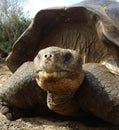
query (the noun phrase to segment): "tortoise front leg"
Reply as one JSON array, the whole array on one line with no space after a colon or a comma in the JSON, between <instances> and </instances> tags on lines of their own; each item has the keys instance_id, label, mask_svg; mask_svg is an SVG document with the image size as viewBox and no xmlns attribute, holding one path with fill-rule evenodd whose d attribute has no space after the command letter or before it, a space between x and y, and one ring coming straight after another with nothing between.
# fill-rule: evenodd
<instances>
[{"instance_id":1,"label":"tortoise front leg","mask_svg":"<svg viewBox=\"0 0 119 130\"><path fill-rule=\"evenodd\" d=\"M94 63L91 63L83 65L83 68L85 72L85 79L82 85L79 89L78 97L80 106L85 110L90 112L94 115L104 120L113 124L119 125L119 77L110 72L105 66L100 64Z\"/></svg>"},{"instance_id":2,"label":"tortoise front leg","mask_svg":"<svg viewBox=\"0 0 119 130\"><path fill-rule=\"evenodd\" d=\"M0 94L0 109L1 113L3 113L8 119L12 120L16 119L20 117L28 116L32 116L37 114L40 113L40 109L41 111L41 113L48 110L46 103L46 92L45 92L39 88L35 80L34 71L34 67L32 62L26 62L3 84L2 90Z\"/></svg>"}]
</instances>

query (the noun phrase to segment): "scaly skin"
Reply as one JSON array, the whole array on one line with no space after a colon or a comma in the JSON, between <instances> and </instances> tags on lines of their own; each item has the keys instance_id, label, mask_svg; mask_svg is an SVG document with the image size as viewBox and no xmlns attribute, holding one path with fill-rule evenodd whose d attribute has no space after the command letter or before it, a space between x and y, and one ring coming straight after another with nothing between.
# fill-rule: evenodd
<instances>
[{"instance_id":1,"label":"scaly skin","mask_svg":"<svg viewBox=\"0 0 119 130\"><path fill-rule=\"evenodd\" d=\"M81 85L77 94L78 96L80 106L82 106L83 110L87 110L93 114L94 115L106 121L116 125L119 125L119 77L113 74L103 65L95 63L91 63L83 65L83 69L85 72L85 77L86 77L82 85Z\"/></svg>"},{"instance_id":2,"label":"scaly skin","mask_svg":"<svg viewBox=\"0 0 119 130\"><path fill-rule=\"evenodd\" d=\"M73 51L67 52L69 51L64 49L58 48L54 48L57 49L53 52L53 48L49 48L42 51L40 51L34 61L38 73L37 80L38 83L40 87L46 91L47 91L47 103L49 108L54 111L62 115L69 116L80 116L80 108L85 111L87 111L98 117L99 117L108 122L118 125L119 123L119 96L118 98L119 92L119 78L115 75L110 72L104 65L93 63L83 65L83 71L81 70L82 68L81 61L76 57L80 57ZM69 58L66 65L63 59L65 59L67 53L71 53L72 57ZM69 71L65 74L59 75L59 73L66 69L67 70ZM80 81L78 84L78 89L76 88L76 84L79 80ZM84 72L85 74L85 80L83 80L84 78ZM79 105L77 105L77 101L79 101ZM58 57L56 57L56 54L59 54ZM60 53L58 52L59 50L60 49ZM70 80L69 82L69 78L70 76ZM45 53L45 58L44 56ZM58 67L58 72L57 70Z\"/></svg>"},{"instance_id":3,"label":"scaly skin","mask_svg":"<svg viewBox=\"0 0 119 130\"><path fill-rule=\"evenodd\" d=\"M79 87L82 83L84 78L84 74L82 70L82 67L81 60L77 52L73 50L67 49L63 49L56 47L50 47L48 48L43 50L39 52L37 56L34 61L35 67L37 71L37 81L38 85L48 93L47 100L47 104L50 109L60 114L67 116L72 115L70 116L74 116L79 113L78 112L80 108L81 107L77 107L77 105L72 99L75 93ZM71 108L69 109L66 108ZM76 70L77 68L77 72Z\"/></svg>"},{"instance_id":4,"label":"scaly skin","mask_svg":"<svg viewBox=\"0 0 119 130\"><path fill-rule=\"evenodd\" d=\"M53 111L61 115L77 117L78 115L79 119L82 115L82 112L94 115L102 119L115 125L119 125L119 96L118 98L119 92L119 81L118 77L110 72L104 65L93 63L83 65L83 69L82 67L81 60L79 55L76 51L68 49L64 49L56 47L50 47L40 51L34 60L34 66L32 62L28 62L22 65L4 85L6 89L0 94L1 104L0 108L2 113L9 119L15 119L20 117L37 115L49 113L49 114ZM36 82L35 79L35 74L36 76ZM38 86L36 83L37 80Z\"/></svg>"}]
</instances>

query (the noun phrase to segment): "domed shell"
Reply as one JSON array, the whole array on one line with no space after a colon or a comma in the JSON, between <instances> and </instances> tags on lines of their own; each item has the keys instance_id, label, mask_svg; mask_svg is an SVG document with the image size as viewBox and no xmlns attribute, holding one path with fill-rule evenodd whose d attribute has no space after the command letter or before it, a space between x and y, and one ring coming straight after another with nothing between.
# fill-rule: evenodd
<instances>
[{"instance_id":1,"label":"domed shell","mask_svg":"<svg viewBox=\"0 0 119 130\"><path fill-rule=\"evenodd\" d=\"M115 53L119 54L119 47L118 49L119 43L119 4L118 2L114 2L110 0L87 0L77 4L73 5L69 7L62 7L45 9L38 12L30 25L14 44L11 54L8 56L7 60L7 64L11 71L13 72L22 64L27 61L32 61L40 49L42 49L49 46L57 46L66 48L77 49L73 46L73 42L76 41L75 36L76 38L76 33L82 29L83 29L83 33L81 34L84 38L88 36L87 32L94 34L100 41L108 46L113 46ZM65 32L65 35L63 35L63 32Z\"/></svg>"}]
</instances>

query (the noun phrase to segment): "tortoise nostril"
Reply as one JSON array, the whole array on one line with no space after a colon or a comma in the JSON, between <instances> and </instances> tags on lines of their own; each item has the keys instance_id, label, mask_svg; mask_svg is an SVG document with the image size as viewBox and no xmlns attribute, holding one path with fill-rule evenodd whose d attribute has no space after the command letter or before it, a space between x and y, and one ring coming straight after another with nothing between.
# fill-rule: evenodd
<instances>
[{"instance_id":1,"label":"tortoise nostril","mask_svg":"<svg viewBox=\"0 0 119 130\"><path fill-rule=\"evenodd\" d=\"M54 56L51 54L45 54L44 57L47 58L52 58Z\"/></svg>"},{"instance_id":2,"label":"tortoise nostril","mask_svg":"<svg viewBox=\"0 0 119 130\"><path fill-rule=\"evenodd\" d=\"M46 58L47 58L47 55L43 56Z\"/></svg>"}]
</instances>

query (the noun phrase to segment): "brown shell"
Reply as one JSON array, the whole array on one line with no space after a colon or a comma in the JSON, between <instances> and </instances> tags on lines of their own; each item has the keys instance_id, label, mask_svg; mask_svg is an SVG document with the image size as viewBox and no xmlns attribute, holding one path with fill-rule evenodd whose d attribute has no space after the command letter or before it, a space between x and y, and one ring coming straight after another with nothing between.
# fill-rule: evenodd
<instances>
[{"instance_id":1,"label":"brown shell","mask_svg":"<svg viewBox=\"0 0 119 130\"><path fill-rule=\"evenodd\" d=\"M15 43L13 47L13 49L11 53L7 59L7 64L11 71L13 72L22 64L27 61L32 61L40 49L50 46L57 46L64 47L64 44L60 40L60 42L57 41L57 37L54 32L56 32L53 30L63 31L59 29L62 24L64 27L64 31L66 31L65 26L71 27L76 26L77 30L83 27L84 31L82 35L86 36L87 30L91 33L93 33L97 36L100 41L108 45L109 42L109 48L111 43L111 45L113 45L114 50L115 48L115 53L119 53L119 47L118 49L119 43L119 3L117 2L113 2L110 0L99 0L101 1L93 0L88 0L69 7L54 8L46 9L42 10L37 13L29 27L26 30ZM65 45L65 48L70 48L75 49L74 47L70 47L69 43L68 42L66 47ZM48 39L54 39L53 43L48 42L51 41ZM69 30L73 31L73 29ZM73 45L73 41L71 44ZM73 32L70 33L72 33L73 36Z\"/></svg>"}]
</instances>

